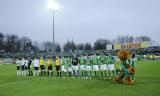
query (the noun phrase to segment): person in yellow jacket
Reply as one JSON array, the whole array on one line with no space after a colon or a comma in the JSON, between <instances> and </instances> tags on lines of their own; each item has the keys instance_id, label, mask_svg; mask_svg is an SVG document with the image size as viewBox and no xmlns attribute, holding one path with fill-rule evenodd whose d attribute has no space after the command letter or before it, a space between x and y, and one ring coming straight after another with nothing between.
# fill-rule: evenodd
<instances>
[{"instance_id":1,"label":"person in yellow jacket","mask_svg":"<svg viewBox=\"0 0 160 96\"><path fill-rule=\"evenodd\" d=\"M57 55L56 57L55 64L57 75L58 76L62 77L61 76L61 69L60 71L61 67L61 60Z\"/></svg>"},{"instance_id":2,"label":"person in yellow jacket","mask_svg":"<svg viewBox=\"0 0 160 96\"><path fill-rule=\"evenodd\" d=\"M53 61L50 56L48 59L48 73L49 71L48 75L51 76L52 76L52 69Z\"/></svg>"},{"instance_id":3,"label":"person in yellow jacket","mask_svg":"<svg viewBox=\"0 0 160 96\"><path fill-rule=\"evenodd\" d=\"M41 75L44 75L45 68L44 64L45 64L43 57L40 58L40 63Z\"/></svg>"}]
</instances>

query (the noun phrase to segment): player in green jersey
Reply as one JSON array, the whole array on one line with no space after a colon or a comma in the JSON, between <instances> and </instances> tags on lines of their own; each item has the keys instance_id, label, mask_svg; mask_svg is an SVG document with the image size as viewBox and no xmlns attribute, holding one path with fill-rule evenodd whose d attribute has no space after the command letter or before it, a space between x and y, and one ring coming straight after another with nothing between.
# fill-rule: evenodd
<instances>
[{"instance_id":1,"label":"player in green jersey","mask_svg":"<svg viewBox=\"0 0 160 96\"><path fill-rule=\"evenodd\" d=\"M93 66L92 65L93 69L92 71L94 71L94 76L95 78L99 78L99 60L97 56L97 54L94 54L92 58L92 62Z\"/></svg>"},{"instance_id":2,"label":"player in green jersey","mask_svg":"<svg viewBox=\"0 0 160 96\"><path fill-rule=\"evenodd\" d=\"M61 61L62 59L61 63L62 61L61 65L62 64L61 68L62 72L62 76L64 79L67 71L66 70L66 58L64 57L62 57Z\"/></svg>"},{"instance_id":3,"label":"player in green jersey","mask_svg":"<svg viewBox=\"0 0 160 96\"><path fill-rule=\"evenodd\" d=\"M132 72L130 73L132 81L133 80L135 80L135 72L136 61L135 54L132 54L130 61L130 64L131 68L134 72Z\"/></svg>"},{"instance_id":4,"label":"player in green jersey","mask_svg":"<svg viewBox=\"0 0 160 96\"><path fill-rule=\"evenodd\" d=\"M107 69L109 74L109 78L110 80L113 76L114 77L115 74L114 69L114 65L115 61L114 57L110 54L109 55L107 58ZM112 71L112 75L111 77L111 73Z\"/></svg>"},{"instance_id":5,"label":"player in green jersey","mask_svg":"<svg viewBox=\"0 0 160 96\"><path fill-rule=\"evenodd\" d=\"M68 56L66 59L66 63L67 71L69 75L70 78L72 75L72 61L71 57Z\"/></svg>"},{"instance_id":6,"label":"player in green jersey","mask_svg":"<svg viewBox=\"0 0 160 96\"><path fill-rule=\"evenodd\" d=\"M100 65L100 69L101 77L102 79L106 79L107 75L107 58L104 52L102 52L100 58L99 59Z\"/></svg>"},{"instance_id":7,"label":"player in green jersey","mask_svg":"<svg viewBox=\"0 0 160 96\"><path fill-rule=\"evenodd\" d=\"M91 80L92 74L92 67L91 69L92 63L91 59L88 55L86 58L86 78L90 78Z\"/></svg>"},{"instance_id":8,"label":"player in green jersey","mask_svg":"<svg viewBox=\"0 0 160 96\"><path fill-rule=\"evenodd\" d=\"M81 57L79 57L79 63L80 69L79 67L80 73L80 77L83 78L85 77L85 71L86 67L85 62L86 64L86 60L84 56L85 55L81 55Z\"/></svg>"}]
</instances>

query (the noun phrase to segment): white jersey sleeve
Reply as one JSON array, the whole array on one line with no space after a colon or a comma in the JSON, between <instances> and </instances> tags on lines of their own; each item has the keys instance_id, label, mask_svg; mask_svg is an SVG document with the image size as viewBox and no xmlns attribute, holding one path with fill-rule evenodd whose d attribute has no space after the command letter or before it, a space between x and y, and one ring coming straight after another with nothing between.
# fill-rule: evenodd
<instances>
[{"instance_id":1,"label":"white jersey sleeve","mask_svg":"<svg viewBox=\"0 0 160 96\"><path fill-rule=\"evenodd\" d=\"M21 66L21 62L18 60L17 62L16 60L16 65L19 66Z\"/></svg>"},{"instance_id":2,"label":"white jersey sleeve","mask_svg":"<svg viewBox=\"0 0 160 96\"><path fill-rule=\"evenodd\" d=\"M25 66L28 66L28 60L25 60Z\"/></svg>"}]
</instances>

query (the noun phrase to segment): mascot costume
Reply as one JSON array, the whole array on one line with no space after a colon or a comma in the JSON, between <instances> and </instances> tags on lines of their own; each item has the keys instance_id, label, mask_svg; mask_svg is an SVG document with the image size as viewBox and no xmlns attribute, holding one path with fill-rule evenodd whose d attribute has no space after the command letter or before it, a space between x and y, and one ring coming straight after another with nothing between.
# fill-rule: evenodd
<instances>
[{"instance_id":1,"label":"mascot costume","mask_svg":"<svg viewBox=\"0 0 160 96\"><path fill-rule=\"evenodd\" d=\"M117 69L116 70L116 74L118 76L114 78L114 80L120 83L122 83L133 84L135 80L135 54L132 54L130 51L126 50L122 50L118 52L118 57L120 60L122 64L122 67Z\"/></svg>"}]
</instances>

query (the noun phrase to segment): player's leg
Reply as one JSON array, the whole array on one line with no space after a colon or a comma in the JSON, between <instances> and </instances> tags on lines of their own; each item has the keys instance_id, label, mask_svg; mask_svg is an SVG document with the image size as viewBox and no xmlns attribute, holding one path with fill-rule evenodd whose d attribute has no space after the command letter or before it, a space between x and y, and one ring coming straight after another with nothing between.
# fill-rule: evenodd
<instances>
[{"instance_id":1,"label":"player's leg","mask_svg":"<svg viewBox=\"0 0 160 96\"><path fill-rule=\"evenodd\" d=\"M89 78L92 79L92 70L88 71L90 72L90 74Z\"/></svg>"},{"instance_id":2,"label":"player's leg","mask_svg":"<svg viewBox=\"0 0 160 96\"><path fill-rule=\"evenodd\" d=\"M99 70L98 65L95 65L95 78L100 78L98 77L99 73L98 75Z\"/></svg>"},{"instance_id":3,"label":"player's leg","mask_svg":"<svg viewBox=\"0 0 160 96\"><path fill-rule=\"evenodd\" d=\"M93 69L91 65L89 69L90 71L90 79L94 78L93 77L93 70L91 69Z\"/></svg>"},{"instance_id":4,"label":"player's leg","mask_svg":"<svg viewBox=\"0 0 160 96\"><path fill-rule=\"evenodd\" d=\"M98 66L94 65L93 66L93 75L94 73L93 77L96 78L97 76L97 71L98 71L96 67Z\"/></svg>"},{"instance_id":5,"label":"player's leg","mask_svg":"<svg viewBox=\"0 0 160 96\"><path fill-rule=\"evenodd\" d=\"M50 66L49 75L51 78L52 74L52 66Z\"/></svg>"},{"instance_id":6,"label":"player's leg","mask_svg":"<svg viewBox=\"0 0 160 96\"><path fill-rule=\"evenodd\" d=\"M56 68L56 75L58 78L59 74L59 68L58 67L60 66L55 66Z\"/></svg>"},{"instance_id":7,"label":"player's leg","mask_svg":"<svg viewBox=\"0 0 160 96\"><path fill-rule=\"evenodd\" d=\"M31 74L31 73L30 70L31 72L30 66L29 64L28 67L28 76L32 75Z\"/></svg>"},{"instance_id":8,"label":"player's leg","mask_svg":"<svg viewBox=\"0 0 160 96\"><path fill-rule=\"evenodd\" d=\"M90 71L90 79L93 78L93 70L91 69L93 69L91 65L89 69Z\"/></svg>"},{"instance_id":9,"label":"player's leg","mask_svg":"<svg viewBox=\"0 0 160 96\"><path fill-rule=\"evenodd\" d=\"M88 77L88 66L86 66L86 80Z\"/></svg>"},{"instance_id":10,"label":"player's leg","mask_svg":"<svg viewBox=\"0 0 160 96\"><path fill-rule=\"evenodd\" d=\"M44 65L40 65L42 66L41 71L41 75L44 75L44 71L45 67Z\"/></svg>"},{"instance_id":11,"label":"player's leg","mask_svg":"<svg viewBox=\"0 0 160 96\"><path fill-rule=\"evenodd\" d=\"M83 67L84 66L80 65L80 77L83 78Z\"/></svg>"},{"instance_id":12,"label":"player's leg","mask_svg":"<svg viewBox=\"0 0 160 96\"><path fill-rule=\"evenodd\" d=\"M100 67L100 71L101 79L103 79L104 78L103 73L104 73L103 70L104 72L103 64L101 64Z\"/></svg>"},{"instance_id":13,"label":"player's leg","mask_svg":"<svg viewBox=\"0 0 160 96\"><path fill-rule=\"evenodd\" d=\"M66 73L64 68L63 68L62 72L62 76L64 79L66 74L64 73Z\"/></svg>"},{"instance_id":14,"label":"player's leg","mask_svg":"<svg viewBox=\"0 0 160 96\"><path fill-rule=\"evenodd\" d=\"M36 76L36 67L34 67L34 72L33 76Z\"/></svg>"},{"instance_id":15,"label":"player's leg","mask_svg":"<svg viewBox=\"0 0 160 96\"><path fill-rule=\"evenodd\" d=\"M115 64L111 64L110 68L112 73L112 78L115 76L114 65Z\"/></svg>"},{"instance_id":16,"label":"player's leg","mask_svg":"<svg viewBox=\"0 0 160 96\"><path fill-rule=\"evenodd\" d=\"M104 64L104 74L105 78L103 79L106 79L107 78L108 68L107 64Z\"/></svg>"},{"instance_id":17,"label":"player's leg","mask_svg":"<svg viewBox=\"0 0 160 96\"><path fill-rule=\"evenodd\" d=\"M105 78L103 76L103 70L100 71L101 79Z\"/></svg>"},{"instance_id":18,"label":"player's leg","mask_svg":"<svg viewBox=\"0 0 160 96\"><path fill-rule=\"evenodd\" d=\"M70 67L68 67L68 69L69 79L72 75L72 68Z\"/></svg>"},{"instance_id":19,"label":"player's leg","mask_svg":"<svg viewBox=\"0 0 160 96\"><path fill-rule=\"evenodd\" d=\"M49 64L48 69L48 76L50 76L51 75L50 66Z\"/></svg>"},{"instance_id":20,"label":"player's leg","mask_svg":"<svg viewBox=\"0 0 160 96\"><path fill-rule=\"evenodd\" d=\"M89 65L88 68L88 78L91 79L91 70Z\"/></svg>"},{"instance_id":21,"label":"player's leg","mask_svg":"<svg viewBox=\"0 0 160 96\"><path fill-rule=\"evenodd\" d=\"M17 66L17 76L20 76L20 66Z\"/></svg>"},{"instance_id":22,"label":"player's leg","mask_svg":"<svg viewBox=\"0 0 160 96\"><path fill-rule=\"evenodd\" d=\"M43 70L43 75L45 75L45 66L43 64L43 69L42 72Z\"/></svg>"},{"instance_id":23,"label":"player's leg","mask_svg":"<svg viewBox=\"0 0 160 96\"><path fill-rule=\"evenodd\" d=\"M24 71L25 69L23 64L22 69L22 76L24 76Z\"/></svg>"},{"instance_id":24,"label":"player's leg","mask_svg":"<svg viewBox=\"0 0 160 96\"><path fill-rule=\"evenodd\" d=\"M36 67L36 76L40 75L38 73L38 69L40 68Z\"/></svg>"},{"instance_id":25,"label":"player's leg","mask_svg":"<svg viewBox=\"0 0 160 96\"><path fill-rule=\"evenodd\" d=\"M78 65L76 67L77 73L77 77L80 78L80 69Z\"/></svg>"},{"instance_id":26,"label":"player's leg","mask_svg":"<svg viewBox=\"0 0 160 96\"><path fill-rule=\"evenodd\" d=\"M106 65L106 77L104 78L109 79L111 79L111 70L109 66L111 65L107 64Z\"/></svg>"}]
</instances>

